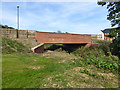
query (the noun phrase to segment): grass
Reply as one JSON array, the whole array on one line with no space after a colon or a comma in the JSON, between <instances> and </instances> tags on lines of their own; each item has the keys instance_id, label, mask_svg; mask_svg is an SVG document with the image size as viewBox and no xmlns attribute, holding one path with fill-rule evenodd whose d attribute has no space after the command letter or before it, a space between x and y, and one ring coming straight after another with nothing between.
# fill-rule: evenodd
<instances>
[{"instance_id":1,"label":"grass","mask_svg":"<svg viewBox=\"0 0 120 90\"><path fill-rule=\"evenodd\" d=\"M64 68L62 64L53 63L57 60L52 59L48 59L35 55L24 55L22 54L18 55L20 54L14 55L15 54L11 55L3 55L3 61L2 63L4 67L3 68L3 87L23 87L25 86L30 87L28 86L35 87L40 85L37 85L38 84L40 84L40 81L46 77L46 76L51 75L49 76L53 75L58 72L62 72L63 71L62 67ZM34 69L34 67L40 67L40 69ZM10 83L11 81L11 85ZM35 84L36 84L35 86L34 84Z\"/></svg>"},{"instance_id":2,"label":"grass","mask_svg":"<svg viewBox=\"0 0 120 90\"><path fill-rule=\"evenodd\" d=\"M59 63L60 60L56 58L54 59L43 57L39 56L41 55L31 54L25 54L27 55L21 54L4 54L2 57L2 87L5 88L45 88L57 88L59 87L64 88L68 87L66 88L75 87L73 88L83 87L89 87L87 88L94 87L104 87L109 88L118 87L117 79L117 74L109 73L104 73L100 70L93 66L93 69L92 66L87 66L81 67L76 64L75 65L75 62L68 61L70 62L65 62ZM99 75L99 73L106 74L106 75ZM107 74L109 76L106 76ZM88 69L89 67L89 71ZM93 72L90 72L91 71Z\"/></svg>"},{"instance_id":3,"label":"grass","mask_svg":"<svg viewBox=\"0 0 120 90\"><path fill-rule=\"evenodd\" d=\"M19 41L9 39L7 38L2 38L2 53L8 53L6 54L14 53L18 53L22 52L20 53L28 52L29 51L28 47L24 46L23 44L18 42Z\"/></svg>"},{"instance_id":4,"label":"grass","mask_svg":"<svg viewBox=\"0 0 120 90\"><path fill-rule=\"evenodd\" d=\"M9 39L3 38L2 43L2 54L3 52L2 59L2 87L5 88L118 88L118 67L119 60L117 56L112 56L106 42L102 42L101 47L79 48L75 50L70 53L68 53L60 48L58 48L63 46L61 45L45 45L45 48L47 48L54 51L47 51L42 54L27 53L29 50L30 45L28 47L19 42L18 41ZM53 50L54 48L57 50Z\"/></svg>"}]
</instances>

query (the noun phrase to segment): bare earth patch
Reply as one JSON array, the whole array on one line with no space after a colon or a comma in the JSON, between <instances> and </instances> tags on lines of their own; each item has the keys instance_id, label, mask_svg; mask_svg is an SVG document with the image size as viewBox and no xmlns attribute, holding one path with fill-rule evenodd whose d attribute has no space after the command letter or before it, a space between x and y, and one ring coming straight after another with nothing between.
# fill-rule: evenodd
<instances>
[{"instance_id":1,"label":"bare earth patch","mask_svg":"<svg viewBox=\"0 0 120 90\"><path fill-rule=\"evenodd\" d=\"M40 66L29 66L28 68L35 69L33 70L44 68Z\"/></svg>"},{"instance_id":2,"label":"bare earth patch","mask_svg":"<svg viewBox=\"0 0 120 90\"><path fill-rule=\"evenodd\" d=\"M98 75L105 76L106 78L107 79L112 80L114 84L117 83L118 83L118 79L118 75L114 75L113 73L100 73L99 71ZM116 77L117 79L115 79Z\"/></svg>"},{"instance_id":3,"label":"bare earth patch","mask_svg":"<svg viewBox=\"0 0 120 90\"><path fill-rule=\"evenodd\" d=\"M116 76L112 73L98 73L98 74L104 76L113 77ZM109 79L110 79L110 78L109 77Z\"/></svg>"},{"instance_id":4,"label":"bare earth patch","mask_svg":"<svg viewBox=\"0 0 120 90\"><path fill-rule=\"evenodd\" d=\"M77 72L81 70L84 70L84 68L80 67L75 67L77 68L73 68L73 70L77 71Z\"/></svg>"}]
</instances>

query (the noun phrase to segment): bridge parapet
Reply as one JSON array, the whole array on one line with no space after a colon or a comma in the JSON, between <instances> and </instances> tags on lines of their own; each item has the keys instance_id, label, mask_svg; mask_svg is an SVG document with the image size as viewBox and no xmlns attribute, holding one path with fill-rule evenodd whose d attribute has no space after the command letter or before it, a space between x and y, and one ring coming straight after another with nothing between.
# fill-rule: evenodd
<instances>
[{"instance_id":1,"label":"bridge parapet","mask_svg":"<svg viewBox=\"0 0 120 90\"><path fill-rule=\"evenodd\" d=\"M77 44L82 43L91 43L91 35L83 34L72 34L60 33L56 33L42 32L36 32L36 40L40 43L49 43L54 44L58 43L65 44L73 43L74 44L79 43Z\"/></svg>"}]
</instances>

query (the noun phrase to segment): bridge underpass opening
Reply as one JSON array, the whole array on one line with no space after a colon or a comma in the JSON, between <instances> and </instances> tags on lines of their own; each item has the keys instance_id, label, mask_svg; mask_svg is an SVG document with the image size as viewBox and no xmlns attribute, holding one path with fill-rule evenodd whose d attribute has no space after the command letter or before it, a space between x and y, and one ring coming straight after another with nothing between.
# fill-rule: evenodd
<instances>
[{"instance_id":1,"label":"bridge underpass opening","mask_svg":"<svg viewBox=\"0 0 120 90\"><path fill-rule=\"evenodd\" d=\"M83 43L85 44L44 44L44 51L49 51L47 50L55 51L53 50L61 51L65 51L69 53L70 53L74 51L79 48L81 48L81 47L86 45L88 43Z\"/></svg>"}]
</instances>

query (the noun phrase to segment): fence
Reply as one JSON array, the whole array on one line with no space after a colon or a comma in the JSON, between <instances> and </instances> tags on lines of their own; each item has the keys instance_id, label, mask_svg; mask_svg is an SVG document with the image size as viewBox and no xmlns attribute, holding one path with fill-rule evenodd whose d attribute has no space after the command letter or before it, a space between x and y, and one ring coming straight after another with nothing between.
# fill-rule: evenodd
<instances>
[{"instance_id":1,"label":"fence","mask_svg":"<svg viewBox=\"0 0 120 90\"><path fill-rule=\"evenodd\" d=\"M16 38L17 34L17 30L15 29L0 29L1 34L2 38ZM35 36L35 32L37 31L31 30L18 30L18 34L19 38L33 38L34 40Z\"/></svg>"}]
</instances>

